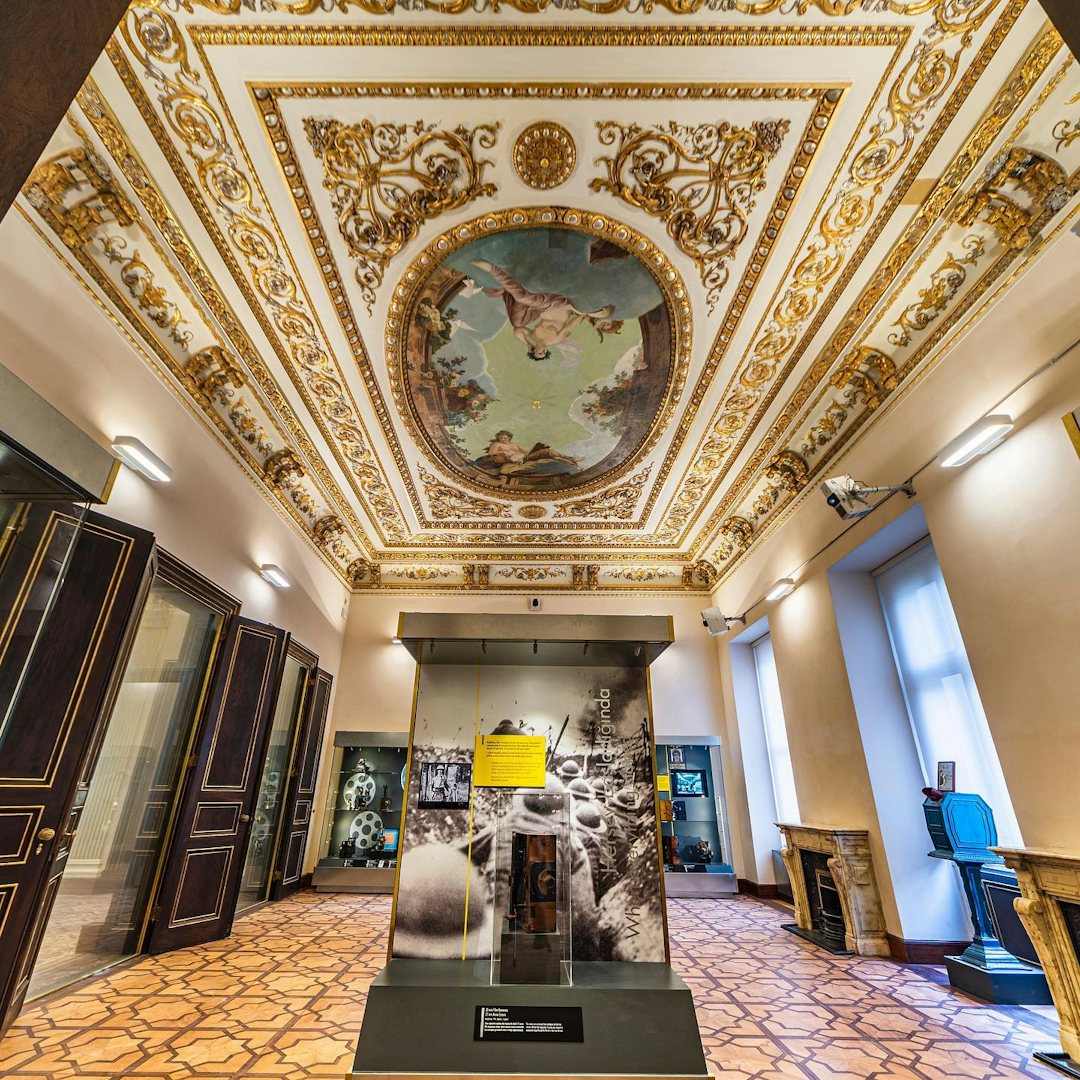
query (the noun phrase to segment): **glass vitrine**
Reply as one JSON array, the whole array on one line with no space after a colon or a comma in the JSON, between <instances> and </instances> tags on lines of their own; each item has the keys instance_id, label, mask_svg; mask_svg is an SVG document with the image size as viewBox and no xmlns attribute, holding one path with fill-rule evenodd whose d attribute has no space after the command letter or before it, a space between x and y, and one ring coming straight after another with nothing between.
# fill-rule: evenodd
<instances>
[{"instance_id":1,"label":"glass vitrine","mask_svg":"<svg viewBox=\"0 0 1080 1080\"><path fill-rule=\"evenodd\" d=\"M668 894L673 895L719 895L733 887L733 870L729 862L719 745L707 737L687 737L684 741L657 742L657 775L664 778L659 785L661 839ZM709 881L686 882L672 875L709 875Z\"/></svg>"},{"instance_id":2,"label":"glass vitrine","mask_svg":"<svg viewBox=\"0 0 1080 1080\"><path fill-rule=\"evenodd\" d=\"M400 840L403 799L406 781L407 733L355 732L337 732L324 816L321 858L314 872L313 883L318 891L392 892Z\"/></svg>"}]
</instances>

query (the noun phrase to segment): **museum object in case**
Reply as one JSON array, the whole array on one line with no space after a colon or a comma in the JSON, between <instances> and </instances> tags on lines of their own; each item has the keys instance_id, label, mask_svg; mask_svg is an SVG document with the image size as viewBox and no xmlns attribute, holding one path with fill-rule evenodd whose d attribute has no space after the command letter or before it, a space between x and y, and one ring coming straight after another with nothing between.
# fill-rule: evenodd
<instances>
[{"instance_id":1,"label":"museum object in case","mask_svg":"<svg viewBox=\"0 0 1080 1080\"><path fill-rule=\"evenodd\" d=\"M571 849L569 795L552 792L514 792L502 794L495 824L494 914L492 923L495 934L491 957L491 981L493 985L505 983L572 984L572 944L569 853Z\"/></svg>"},{"instance_id":2,"label":"museum object in case","mask_svg":"<svg viewBox=\"0 0 1080 1080\"><path fill-rule=\"evenodd\" d=\"M716 736L674 736L657 742L657 774L668 777L668 790L659 792L661 803L660 822L666 893L672 896L722 896L737 893L737 881L727 855L729 844L726 828L719 741Z\"/></svg>"},{"instance_id":3,"label":"museum object in case","mask_svg":"<svg viewBox=\"0 0 1080 1080\"><path fill-rule=\"evenodd\" d=\"M407 737L405 733L343 731L335 733L334 750L324 820L321 857L313 873L313 885L318 892L392 893L396 873L407 760Z\"/></svg>"}]
</instances>

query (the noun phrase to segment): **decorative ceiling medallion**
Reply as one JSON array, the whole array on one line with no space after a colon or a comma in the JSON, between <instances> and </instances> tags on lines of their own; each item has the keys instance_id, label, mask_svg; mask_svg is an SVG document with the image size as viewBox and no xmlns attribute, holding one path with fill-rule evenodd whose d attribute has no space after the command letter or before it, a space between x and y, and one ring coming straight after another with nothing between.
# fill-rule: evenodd
<instances>
[{"instance_id":1,"label":"decorative ceiling medallion","mask_svg":"<svg viewBox=\"0 0 1080 1080\"><path fill-rule=\"evenodd\" d=\"M564 208L538 207L494 213L439 236L414 262L395 291L388 314L386 337L395 399L412 433L450 474L477 489L527 499L598 489L626 472L652 446L671 417L685 378L690 344L690 303L678 274L656 246L629 227L603 216Z\"/></svg>"},{"instance_id":2,"label":"decorative ceiling medallion","mask_svg":"<svg viewBox=\"0 0 1080 1080\"><path fill-rule=\"evenodd\" d=\"M698 268L710 307L715 306L728 276L727 263L749 231L747 219L755 204L755 196L766 188L766 167L777 155L791 124L786 120L755 122L747 129L724 122L702 124L695 127L674 123L651 127L605 121L596 123L600 144L614 148L613 155L599 158L597 163L606 167L607 176L590 181L592 191L608 192L662 221L671 237Z\"/></svg>"},{"instance_id":3,"label":"decorative ceiling medallion","mask_svg":"<svg viewBox=\"0 0 1080 1080\"><path fill-rule=\"evenodd\" d=\"M547 510L544 506L532 504L527 504L519 507L518 512L519 516L528 519L534 520L544 518L547 514Z\"/></svg>"},{"instance_id":4,"label":"decorative ceiling medallion","mask_svg":"<svg viewBox=\"0 0 1080 1080\"><path fill-rule=\"evenodd\" d=\"M560 124L544 121L529 125L518 137L514 144L512 160L515 172L526 185L538 190L546 190L562 185L572 174L576 165L576 149L574 141L568 130Z\"/></svg>"},{"instance_id":5,"label":"decorative ceiling medallion","mask_svg":"<svg viewBox=\"0 0 1080 1080\"><path fill-rule=\"evenodd\" d=\"M304 129L313 150L324 166L323 186L329 191L341 234L356 264L355 277L370 313L387 265L416 234L423 223L476 199L496 194L495 184L483 180L484 169L493 162L477 157L476 150L494 147L499 125L459 126L450 131L437 129L434 124L375 124L368 120L349 126L333 119L305 118Z\"/></svg>"}]
</instances>

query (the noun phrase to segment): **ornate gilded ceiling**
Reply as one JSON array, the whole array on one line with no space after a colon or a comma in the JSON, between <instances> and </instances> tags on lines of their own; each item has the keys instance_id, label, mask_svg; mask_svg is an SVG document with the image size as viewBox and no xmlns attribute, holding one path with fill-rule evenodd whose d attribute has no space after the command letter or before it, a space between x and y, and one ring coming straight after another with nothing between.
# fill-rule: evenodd
<instances>
[{"instance_id":1,"label":"ornate gilded ceiling","mask_svg":"<svg viewBox=\"0 0 1080 1080\"><path fill-rule=\"evenodd\" d=\"M759 544L885 408L908 389L1077 211L1080 169L1080 73L1034 3L1015 0L608 0L150 0L134 3L21 196L20 210L125 336L344 581L361 588L708 589Z\"/></svg>"}]
</instances>

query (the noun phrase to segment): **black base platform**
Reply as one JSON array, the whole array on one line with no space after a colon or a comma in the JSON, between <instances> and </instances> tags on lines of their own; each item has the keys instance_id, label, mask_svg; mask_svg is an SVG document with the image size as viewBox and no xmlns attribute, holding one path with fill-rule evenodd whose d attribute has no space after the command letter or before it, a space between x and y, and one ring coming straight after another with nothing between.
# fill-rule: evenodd
<instances>
[{"instance_id":1,"label":"black base platform","mask_svg":"<svg viewBox=\"0 0 1080 1080\"><path fill-rule=\"evenodd\" d=\"M1080 1080L1080 1063L1075 1062L1066 1054L1062 1052L1048 1052L1037 1052L1032 1056L1037 1060L1069 1076Z\"/></svg>"},{"instance_id":2,"label":"black base platform","mask_svg":"<svg viewBox=\"0 0 1080 1080\"><path fill-rule=\"evenodd\" d=\"M818 946L835 955L841 955L848 956L855 954L843 946L837 946L834 940L816 930L805 930L794 924L782 924L781 928L798 936Z\"/></svg>"},{"instance_id":3,"label":"black base platform","mask_svg":"<svg viewBox=\"0 0 1080 1080\"><path fill-rule=\"evenodd\" d=\"M1053 1003L1045 977L1040 969L1026 967L1022 970L997 971L989 970L967 962L960 956L945 956L945 964L951 985L989 1003L1009 1005L1049 1005ZM1018 962L1016 968L1023 967Z\"/></svg>"},{"instance_id":4,"label":"black base platform","mask_svg":"<svg viewBox=\"0 0 1080 1080\"><path fill-rule=\"evenodd\" d=\"M663 963L574 962L573 985L490 985L490 962L392 959L370 986L352 1078L395 1077L442 1073L457 1076L581 1076L703 1078L708 1075L690 989ZM485 1041L474 1036L478 1007L497 1008L525 1006L581 1009L582 1041Z\"/></svg>"}]
</instances>

